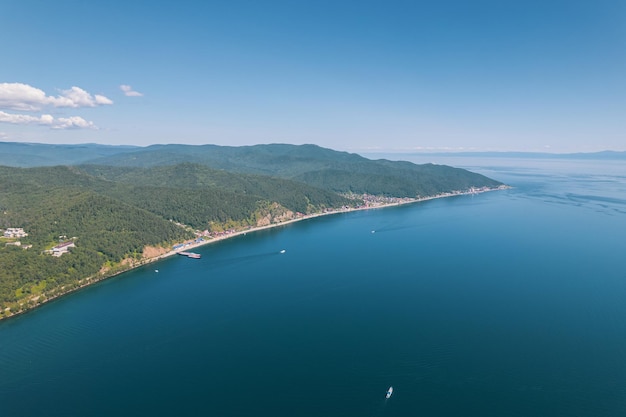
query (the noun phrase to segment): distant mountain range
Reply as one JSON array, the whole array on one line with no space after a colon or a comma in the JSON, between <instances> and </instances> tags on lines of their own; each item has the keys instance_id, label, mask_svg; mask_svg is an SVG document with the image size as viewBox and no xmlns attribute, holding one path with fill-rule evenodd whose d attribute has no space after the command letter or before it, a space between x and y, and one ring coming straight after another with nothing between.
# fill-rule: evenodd
<instances>
[{"instance_id":1,"label":"distant mountain range","mask_svg":"<svg viewBox=\"0 0 626 417\"><path fill-rule=\"evenodd\" d=\"M276 157L298 157L307 154L305 158L310 159L315 152L318 159L333 155L331 160L357 160L359 155L325 149L314 145L305 145L299 146L280 144L233 147L212 145L153 145L145 147L116 145L82 144L75 145L4 142L0 142L0 165L18 167L91 164L99 164L121 166L143 166L170 165L180 162L194 162L220 169L231 169L233 160L239 171L254 173L273 173L275 169L267 169L264 165L277 163ZM468 157L532 158L551 159L626 159L626 151L602 151L590 153L549 153L527 152L406 152L362 153L368 158L370 154L375 157L387 156L396 158L405 155L422 155ZM305 165L299 168L299 171L307 170Z\"/></svg>"},{"instance_id":2,"label":"distant mountain range","mask_svg":"<svg viewBox=\"0 0 626 417\"><path fill-rule=\"evenodd\" d=\"M30 167L64 165L77 165L93 159L118 154L140 148L131 146L115 146L92 144L66 145L61 145L30 143L0 142L0 165L16 167Z\"/></svg>"},{"instance_id":3,"label":"distant mountain range","mask_svg":"<svg viewBox=\"0 0 626 417\"><path fill-rule=\"evenodd\" d=\"M302 183L329 191L343 193L349 192L404 197L426 196L474 187L492 187L500 184L481 175L442 165L417 165L413 163L383 160L371 160L356 154L331 150L314 145L301 145L275 144L235 147L211 145L154 145L146 147L108 146L90 144L78 145L58 145L7 143L0 143L0 165L23 167L84 164L117 167L150 168L183 164L195 164L232 173L269 176Z\"/></svg>"},{"instance_id":4,"label":"distant mountain range","mask_svg":"<svg viewBox=\"0 0 626 417\"><path fill-rule=\"evenodd\" d=\"M427 156L450 157L470 157L493 158L516 158L539 159L564 159L587 160L619 160L626 159L626 151L599 151L601 152L583 153L550 153L528 152L395 152L397 153L383 152L380 153L374 152L362 154L367 157L379 158L383 157L396 159L405 156Z\"/></svg>"}]
</instances>

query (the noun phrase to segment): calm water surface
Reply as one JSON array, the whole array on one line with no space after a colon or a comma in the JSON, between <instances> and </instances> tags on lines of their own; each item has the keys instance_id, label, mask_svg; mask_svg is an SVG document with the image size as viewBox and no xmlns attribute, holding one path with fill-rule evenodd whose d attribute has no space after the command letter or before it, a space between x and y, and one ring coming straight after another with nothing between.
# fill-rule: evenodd
<instances>
[{"instance_id":1,"label":"calm water surface","mask_svg":"<svg viewBox=\"0 0 626 417\"><path fill-rule=\"evenodd\" d=\"M201 248L202 259L172 258L103 282L17 318L0 323L0 416L476 416L626 416L626 168L623 162L500 160L439 161L469 168L514 186L506 191L436 200L413 205L330 216L248 235ZM388 386L394 385L394 397L384 400Z\"/></svg>"}]
</instances>

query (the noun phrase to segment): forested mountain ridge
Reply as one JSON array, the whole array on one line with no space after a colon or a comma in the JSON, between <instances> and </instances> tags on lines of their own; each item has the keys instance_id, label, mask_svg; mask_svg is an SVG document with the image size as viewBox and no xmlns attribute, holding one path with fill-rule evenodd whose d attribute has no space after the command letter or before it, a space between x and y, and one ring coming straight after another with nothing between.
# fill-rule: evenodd
<instances>
[{"instance_id":1,"label":"forested mountain ridge","mask_svg":"<svg viewBox=\"0 0 626 417\"><path fill-rule=\"evenodd\" d=\"M229 192L251 196L258 196L270 201L280 203L291 210L306 213L311 211L311 207L337 207L343 205L351 205L355 202L342 197L334 192L300 182L284 179L259 175L243 174L212 169L206 166L192 163L182 163L177 165L157 166L149 168L123 167L117 167L97 165L85 165L78 168L97 177L121 183L136 185L170 187L178 189L202 190L208 188L218 188Z\"/></svg>"},{"instance_id":2,"label":"forested mountain ridge","mask_svg":"<svg viewBox=\"0 0 626 417\"><path fill-rule=\"evenodd\" d=\"M68 166L25 168L0 167L0 175L4 184L24 184L46 189L62 188L68 190L78 188L89 190L147 210L169 219L202 229L212 222L240 221L249 218L256 209L259 202L277 203L294 212L308 213L319 209L359 203L334 193L293 181L276 178L223 172L192 164L181 164L172 166L156 167L150 169L100 166Z\"/></svg>"},{"instance_id":3,"label":"forested mountain ridge","mask_svg":"<svg viewBox=\"0 0 626 417\"><path fill-rule=\"evenodd\" d=\"M234 147L211 145L175 145L153 145L146 147L119 147L119 152L115 152L116 147L99 147L95 145L57 145L46 156L51 159L60 154L60 146L67 146L65 158L87 165L145 168L154 168L188 163L205 166L217 170L239 173L269 176L292 180L334 192L381 195L400 197L424 196L476 187L497 187L500 183L478 174L442 165L425 164L417 165L409 162L368 159L357 154L332 150L313 145L272 144ZM0 143L0 150L19 148L17 144ZM37 149L38 144L28 144L30 149ZM222 176L218 185L228 177ZM37 161L21 161L25 163L34 163ZM36 154L43 154L39 149ZM53 145L40 145L46 147Z\"/></svg>"},{"instance_id":4,"label":"forested mountain ridge","mask_svg":"<svg viewBox=\"0 0 626 417\"><path fill-rule=\"evenodd\" d=\"M92 166L63 166L28 168L0 167L0 229L23 227L29 236L18 239L21 246L5 245L18 240L0 238L0 311L32 295L45 294L54 295L57 288L72 289L83 278L101 273L104 267L113 272L127 259L141 260L145 246L169 245L194 237L193 229L219 231L229 228L249 227L294 217L296 212L307 213L359 203L334 193L291 181L273 178L215 171L203 166L183 165L145 169ZM61 241L68 241L74 237L76 246L70 254L55 258L43 252Z\"/></svg>"},{"instance_id":5,"label":"forested mountain ridge","mask_svg":"<svg viewBox=\"0 0 626 417\"><path fill-rule=\"evenodd\" d=\"M155 145L147 147L102 147L98 145L68 145L8 144L0 142L0 161L11 160L11 165L44 165L27 168L0 166L0 229L23 227L28 237L0 239L0 318L82 285L86 277L102 278L143 261L147 247L169 247L174 243L193 238L199 231L208 230L212 233L277 223L307 214L364 204L360 197L371 200L372 196L403 198L425 197L475 188L496 188L502 184L478 174L446 166L369 159L312 145L261 145L241 147L172 145ZM54 258L44 252L62 241L75 243L69 254ZM2 149L12 149L13 153L2 155ZM56 160L61 165L51 166Z\"/></svg>"},{"instance_id":6,"label":"forested mountain ridge","mask_svg":"<svg viewBox=\"0 0 626 417\"><path fill-rule=\"evenodd\" d=\"M399 197L429 196L442 192L448 192L476 187L496 187L502 184L479 174L452 167L430 164L418 165L408 162L383 160L371 160L356 154L331 150L314 145L301 145L271 144L236 147L209 145L196 146L184 145L156 145L127 152L121 155L99 158L90 162L97 164L121 166L150 167L161 166L168 161L190 161L213 168L232 172L267 175L293 180L335 192L380 195Z\"/></svg>"}]
</instances>

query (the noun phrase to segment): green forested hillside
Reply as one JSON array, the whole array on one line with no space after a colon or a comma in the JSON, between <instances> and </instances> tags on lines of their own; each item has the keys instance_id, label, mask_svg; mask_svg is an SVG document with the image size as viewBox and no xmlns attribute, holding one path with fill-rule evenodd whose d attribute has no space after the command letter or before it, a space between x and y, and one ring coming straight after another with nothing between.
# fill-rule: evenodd
<instances>
[{"instance_id":1,"label":"green forested hillside","mask_svg":"<svg viewBox=\"0 0 626 417\"><path fill-rule=\"evenodd\" d=\"M242 147L167 145L156 145L148 147L102 147L98 145L72 145L0 144L0 149L11 150L0 161L9 160L15 165L47 165L28 168L0 166L0 228L22 227L30 235L19 239L22 246L12 246L16 239L0 238L0 316L9 314L4 309L9 306L15 311L23 301L36 302L32 295L51 296L75 287L86 277L111 273L124 268L126 263L139 259L147 246L165 246L194 237L194 230L222 231L226 229L263 225L330 208L360 205L362 201L343 197L348 193L392 197L423 197L478 187L498 187L500 183L480 175L452 167L366 159L358 155L326 149L313 145L262 145ZM56 244L72 239L76 243L70 254L55 258L43 252ZM56 161L75 165L47 166Z\"/></svg>"},{"instance_id":2,"label":"green forested hillside","mask_svg":"<svg viewBox=\"0 0 626 417\"><path fill-rule=\"evenodd\" d=\"M270 213L307 212L359 203L330 192L287 180L222 172L190 164L148 169L105 167L78 167L64 166L29 168L0 167L0 228L23 227L30 235L19 240L23 246L32 245L30 249L4 245L12 240L0 239L0 307L44 290L48 291L60 286L71 288L80 279L97 273L105 265L116 265L126 258L140 258L145 245L172 244L194 236L183 224L199 230L209 229L222 230L229 227L252 226ZM58 243L73 238L76 245L71 254L55 258L42 252Z\"/></svg>"},{"instance_id":3,"label":"green forested hillside","mask_svg":"<svg viewBox=\"0 0 626 417\"><path fill-rule=\"evenodd\" d=\"M311 186L301 182L259 175L237 174L221 170L215 170L203 165L188 163L183 163L176 165L160 166L148 168L117 167L93 165L81 166L80 169L102 179L139 186L155 186L172 188L182 193L182 190L210 190L215 200L214 205L220 205L228 199L230 195L236 195L238 199L255 196L264 200L276 202L293 211L304 213L324 207L337 207L343 205L353 205L354 201L346 199L334 192ZM238 205L245 203L241 202L226 205L236 210Z\"/></svg>"},{"instance_id":4,"label":"green forested hillside","mask_svg":"<svg viewBox=\"0 0 626 417\"><path fill-rule=\"evenodd\" d=\"M497 187L500 183L480 175L471 173L465 170L429 164L416 166L404 169L399 165L389 166L390 161L377 161L377 164L366 167L359 167L354 171L334 168L303 173L293 178L294 180L301 181L314 186L339 192L349 191L360 194L364 193L397 197L422 197L461 190L466 190L472 187Z\"/></svg>"},{"instance_id":5,"label":"green forested hillside","mask_svg":"<svg viewBox=\"0 0 626 417\"><path fill-rule=\"evenodd\" d=\"M8 183L0 179L0 227L23 227L30 235L20 239L22 246L33 245L28 249L6 245L3 238L0 253L0 307L35 292L60 286L72 287L80 279L95 274L106 264L115 265L126 257L138 256L145 246L177 241L194 236L191 233L156 215L91 191L70 187L45 188L27 184ZM61 241L65 241L74 238L76 246L71 254L56 258L42 252Z\"/></svg>"},{"instance_id":6,"label":"green forested hillside","mask_svg":"<svg viewBox=\"0 0 626 417\"><path fill-rule=\"evenodd\" d=\"M68 156L61 158L58 149L52 149L46 157L51 160L56 154L60 161L70 159L91 165L90 171L95 173L94 165L102 165L102 177L122 181L133 180L137 172L134 168L154 168L155 182L150 184L193 188L193 184L214 185L228 190L239 189L250 193L250 185L255 192L264 187L267 176L296 181L324 190L343 193L350 192L399 197L415 197L467 189L471 187L495 187L501 183L478 174L446 166L429 164L419 165L407 162L368 159L356 154L336 151L313 145L271 144L235 147L210 145L154 145L146 147L120 147L117 154L107 147L91 149L93 158L88 157L92 145L86 145L82 148L67 147ZM255 181L253 177L232 179L223 172L263 175L263 181ZM217 172L191 172L186 164L201 165L212 169ZM180 175L168 168L160 173L158 168L179 165ZM128 169L125 179L123 171L112 172L108 167ZM275 182L266 191L273 194ZM43 152L37 151L36 156L41 156Z\"/></svg>"},{"instance_id":7,"label":"green forested hillside","mask_svg":"<svg viewBox=\"0 0 626 417\"><path fill-rule=\"evenodd\" d=\"M272 144L238 147L230 147L210 145L197 146L181 145L155 145L112 157L97 158L93 163L119 166L150 167L160 166L168 161L190 161L216 169L239 173L267 175L297 181L319 188L342 193L350 192L399 197L410 197L434 195L443 192L462 190L472 187L497 187L500 183L484 176L461 169L431 164L419 165L408 162L383 160L371 160L354 154L327 149L314 145L299 145Z\"/></svg>"}]
</instances>

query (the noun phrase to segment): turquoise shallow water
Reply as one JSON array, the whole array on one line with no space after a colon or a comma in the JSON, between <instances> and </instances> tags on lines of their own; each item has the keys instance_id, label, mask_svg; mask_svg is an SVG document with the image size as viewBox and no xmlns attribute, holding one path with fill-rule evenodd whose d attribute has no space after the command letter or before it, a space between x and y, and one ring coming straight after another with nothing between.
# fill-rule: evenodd
<instances>
[{"instance_id":1,"label":"turquoise shallow water","mask_svg":"<svg viewBox=\"0 0 626 417\"><path fill-rule=\"evenodd\" d=\"M617 416L626 414L626 168L618 163L507 160L463 161L454 165L464 165L514 186L511 190L436 200L414 205L329 216L240 237L199 249L203 259L173 258L111 279L0 325L0 416L431 416ZM384 400L388 386L394 385L394 397Z\"/></svg>"}]
</instances>

